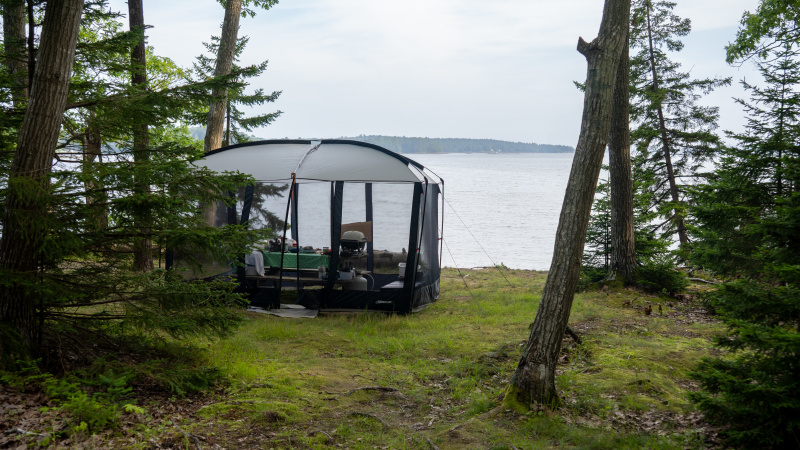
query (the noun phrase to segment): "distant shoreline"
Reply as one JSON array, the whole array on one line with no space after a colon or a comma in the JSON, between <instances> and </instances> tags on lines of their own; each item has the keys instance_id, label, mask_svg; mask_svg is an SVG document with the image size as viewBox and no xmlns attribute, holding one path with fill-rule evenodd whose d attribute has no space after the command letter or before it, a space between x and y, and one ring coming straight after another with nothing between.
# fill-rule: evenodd
<instances>
[{"instance_id":1,"label":"distant shoreline","mask_svg":"<svg viewBox=\"0 0 800 450\"><path fill-rule=\"evenodd\" d=\"M490 139L448 138L436 138L372 135L360 135L355 137L340 137L336 139L359 141L374 144L395 152L403 154L445 154L460 153L465 154L482 153L486 154L551 153L574 153L575 148L564 145L530 143L506 141ZM190 127L189 130L193 138L203 140L205 135L205 127ZM254 141L264 139L254 136L248 138ZM308 140L318 140L318 138L308 138Z\"/></svg>"},{"instance_id":2,"label":"distant shoreline","mask_svg":"<svg viewBox=\"0 0 800 450\"><path fill-rule=\"evenodd\" d=\"M396 153L407 155L421 154L430 155L453 155L462 154L460 155L475 154L500 155L538 154L570 154L575 152L573 151L535 151L499 152L477 151L472 152L458 151L453 151L449 152L398 152Z\"/></svg>"},{"instance_id":3,"label":"distant shoreline","mask_svg":"<svg viewBox=\"0 0 800 450\"><path fill-rule=\"evenodd\" d=\"M370 143L383 147L398 153L407 154L420 154L477 153L494 154L517 153L574 153L574 148L564 145L545 144L514 142L489 139L443 138L429 138L374 135L361 135L354 137L345 137L339 138Z\"/></svg>"}]
</instances>

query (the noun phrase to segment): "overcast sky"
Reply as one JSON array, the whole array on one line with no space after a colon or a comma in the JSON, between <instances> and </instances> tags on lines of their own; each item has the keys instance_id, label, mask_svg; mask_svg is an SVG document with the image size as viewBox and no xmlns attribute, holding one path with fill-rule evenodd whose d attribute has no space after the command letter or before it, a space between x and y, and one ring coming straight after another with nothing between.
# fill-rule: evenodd
<instances>
[{"instance_id":1,"label":"overcast sky","mask_svg":"<svg viewBox=\"0 0 800 450\"><path fill-rule=\"evenodd\" d=\"M279 100L263 111L282 110L284 114L271 126L257 130L256 135L263 138L330 138L368 134L432 137L485 138L576 146L583 100L572 81L585 79L586 62L575 49L579 35L588 41L597 36L603 4L603 0L406 0L402 2L373 0L282 0L276 7L241 20L240 36L251 37L241 61L246 64L269 60L268 72L251 84L269 91L284 91ZM675 12L692 20L694 33L685 39L686 49L676 58L697 77L734 76L734 87L721 89L706 100L721 107L720 128L738 130L743 123L742 114L730 97L743 95L738 85L739 78L757 79L751 66L731 67L724 62L724 46L734 37L742 12L755 9L758 0L679 0ZM148 43L160 54L188 67L203 50L202 42L219 33L224 10L215 0L145 0L145 23L154 27L148 31ZM112 9L128 11L123 0L111 0Z\"/></svg>"}]
</instances>

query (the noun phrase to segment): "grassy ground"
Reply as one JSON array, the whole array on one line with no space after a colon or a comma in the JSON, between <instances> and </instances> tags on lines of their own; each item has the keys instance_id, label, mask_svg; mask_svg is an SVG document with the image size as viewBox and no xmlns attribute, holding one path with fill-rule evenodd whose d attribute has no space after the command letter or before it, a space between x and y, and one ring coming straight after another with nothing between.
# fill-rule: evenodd
<instances>
[{"instance_id":1,"label":"grassy ground","mask_svg":"<svg viewBox=\"0 0 800 450\"><path fill-rule=\"evenodd\" d=\"M557 383L566 405L559 412L535 411L522 415L499 408L503 391L514 370L536 310L546 274L540 272L483 270L462 271L464 280L453 270L444 270L440 300L422 312L408 316L324 314L315 319L286 319L250 312L244 326L231 338L215 342L196 341L191 344L204 348L208 365L220 367L228 382L225 389L198 398L169 399L124 416L132 425L86 442L86 446L161 448L344 448L382 449L547 448L562 446L581 448L687 448L715 444L712 436L685 397L693 385L686 373L703 356L713 354L709 339L722 328L703 313L689 295L680 300L656 297L631 289L592 290L577 295L569 324L584 338L581 346L565 337ZM652 304L653 314L644 315L646 305Z\"/></svg>"}]
</instances>

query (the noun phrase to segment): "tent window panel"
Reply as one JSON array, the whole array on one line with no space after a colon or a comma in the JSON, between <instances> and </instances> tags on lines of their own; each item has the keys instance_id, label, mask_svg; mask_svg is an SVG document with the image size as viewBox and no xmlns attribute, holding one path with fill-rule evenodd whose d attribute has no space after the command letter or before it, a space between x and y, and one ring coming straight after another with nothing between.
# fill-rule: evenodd
<instances>
[{"instance_id":1,"label":"tent window panel","mask_svg":"<svg viewBox=\"0 0 800 450\"><path fill-rule=\"evenodd\" d=\"M398 263L405 263L407 254L402 253L408 251L409 229L414 188L414 184L381 184L375 183L373 187L373 226L374 272L388 274L398 274Z\"/></svg>"},{"instance_id":2,"label":"tent window panel","mask_svg":"<svg viewBox=\"0 0 800 450\"><path fill-rule=\"evenodd\" d=\"M249 224L251 229L271 229L276 236L282 234L286 204L288 200L289 190L289 185L285 184L277 184L257 182L254 187L253 199L250 211ZM241 217L246 187L240 187L237 193L237 202L236 209L238 217Z\"/></svg>"},{"instance_id":3,"label":"tent window panel","mask_svg":"<svg viewBox=\"0 0 800 450\"><path fill-rule=\"evenodd\" d=\"M298 222L299 246L310 246L317 249L331 246L330 231L331 214L330 205L331 185L327 182L319 182L315 183L301 183L299 187Z\"/></svg>"}]
</instances>

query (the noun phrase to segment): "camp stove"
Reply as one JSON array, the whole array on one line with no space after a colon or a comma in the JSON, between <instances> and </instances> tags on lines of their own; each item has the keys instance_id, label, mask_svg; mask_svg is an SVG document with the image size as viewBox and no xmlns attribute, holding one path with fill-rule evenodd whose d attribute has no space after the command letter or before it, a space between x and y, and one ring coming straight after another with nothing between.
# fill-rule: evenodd
<instances>
[{"instance_id":1,"label":"camp stove","mask_svg":"<svg viewBox=\"0 0 800 450\"><path fill-rule=\"evenodd\" d=\"M363 232L355 231L346 231L342 236L340 240L341 252L343 256L348 256L363 253L367 239Z\"/></svg>"}]
</instances>

